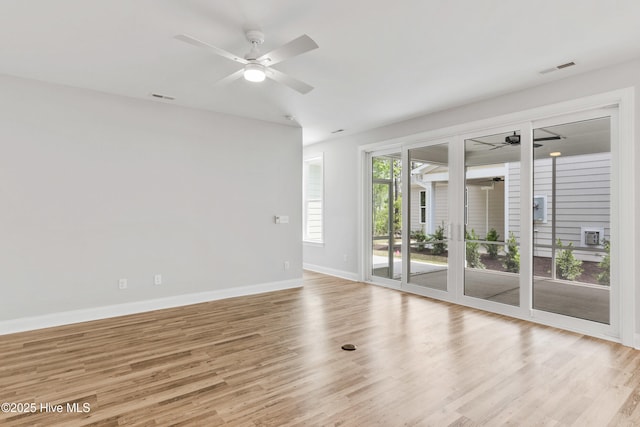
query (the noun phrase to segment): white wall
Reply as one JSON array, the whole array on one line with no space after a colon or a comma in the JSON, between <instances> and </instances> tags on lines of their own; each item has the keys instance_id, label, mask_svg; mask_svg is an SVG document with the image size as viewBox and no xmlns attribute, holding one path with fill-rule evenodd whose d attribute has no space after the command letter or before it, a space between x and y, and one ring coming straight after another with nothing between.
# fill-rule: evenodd
<instances>
[{"instance_id":1,"label":"white wall","mask_svg":"<svg viewBox=\"0 0 640 427\"><path fill-rule=\"evenodd\" d=\"M301 239L301 129L174 106L160 102L131 99L0 75L0 287L0 321L189 294L268 284L299 282L302 274ZM289 214L290 224L274 225L274 214ZM118 290L118 278L128 278L129 290ZM164 284L153 286L153 274L162 274ZM291 269L284 271L283 261L290 261Z\"/></svg>"},{"instance_id":2,"label":"white wall","mask_svg":"<svg viewBox=\"0 0 640 427\"><path fill-rule=\"evenodd\" d=\"M441 112L431 114L350 136L346 136L305 147L305 155L322 150L325 154L326 181L325 198L327 206L332 206L331 212L336 213L336 218L328 212L325 225L325 246L321 248L305 248L304 264L319 266L327 270L342 270L344 274L359 275L357 262L343 263L337 255L345 253L352 258L357 257L359 220L357 206L359 190L359 182L356 169L359 163L358 146L375 143L498 116L623 88L640 85L640 60L636 60L545 84L542 76L540 86L504 95ZM634 122L636 129L640 128L640 96L636 88ZM640 215L636 215L635 231L640 233ZM640 250L635 247L636 265L640 265ZM640 150L635 150L635 163L640 165ZM640 213L640 197L636 197L636 211ZM640 139L636 131L634 145L640 145ZM636 188L640 188L637 176L629 178L636 180ZM640 308L640 302L636 300L636 306ZM640 241L640 236L636 236L636 241ZM640 292L635 293L640 299ZM636 331L640 329L636 323Z\"/></svg>"}]
</instances>

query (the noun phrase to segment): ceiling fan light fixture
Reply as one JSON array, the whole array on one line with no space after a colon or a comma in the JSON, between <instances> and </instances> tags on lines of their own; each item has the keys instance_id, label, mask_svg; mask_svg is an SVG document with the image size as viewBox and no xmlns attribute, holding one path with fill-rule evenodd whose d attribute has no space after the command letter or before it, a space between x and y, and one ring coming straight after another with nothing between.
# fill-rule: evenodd
<instances>
[{"instance_id":1,"label":"ceiling fan light fixture","mask_svg":"<svg viewBox=\"0 0 640 427\"><path fill-rule=\"evenodd\" d=\"M245 66L243 75L246 80L252 82L261 82L265 80L266 75L265 68L263 65L256 63L249 63Z\"/></svg>"},{"instance_id":2,"label":"ceiling fan light fixture","mask_svg":"<svg viewBox=\"0 0 640 427\"><path fill-rule=\"evenodd\" d=\"M508 144L514 145L516 144L520 144L520 135L519 135L514 132L513 135L509 135L505 137L505 143Z\"/></svg>"}]
</instances>

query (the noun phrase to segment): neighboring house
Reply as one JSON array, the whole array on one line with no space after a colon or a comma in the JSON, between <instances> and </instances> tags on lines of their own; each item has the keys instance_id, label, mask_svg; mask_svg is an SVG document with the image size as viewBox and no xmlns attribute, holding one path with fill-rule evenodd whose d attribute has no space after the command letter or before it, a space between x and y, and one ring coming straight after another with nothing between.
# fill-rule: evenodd
<instances>
[{"instance_id":1,"label":"neighboring house","mask_svg":"<svg viewBox=\"0 0 640 427\"><path fill-rule=\"evenodd\" d=\"M501 236L505 228L505 193L504 178L508 171L507 164L488 167L479 167L469 168L468 174L469 178L467 185L467 224L469 229L474 229L479 236L484 237L491 228L497 229ZM448 173L446 167L431 168L426 164L412 170L410 231L422 230L426 234L432 234L438 226L447 225L448 209L447 205L448 195Z\"/></svg>"},{"instance_id":2,"label":"neighboring house","mask_svg":"<svg viewBox=\"0 0 640 427\"><path fill-rule=\"evenodd\" d=\"M572 243L574 247L602 248L603 239L610 240L610 187L611 153L594 153L557 158L556 187L557 200L556 223L556 239L561 239L563 246ZM519 193L520 162L514 162L486 167L469 168L467 174L466 197L467 229L475 231L482 240L491 228L496 229L502 241L512 232L516 238L520 237ZM448 173L446 167L424 164L412 170L410 229L414 231L422 230L426 234L432 234L439 225L447 224L447 203ZM532 204L535 222L534 235L534 245L550 246L552 242L552 186L551 157L534 161L534 200ZM583 260L599 261L603 258L598 254L575 251L576 257ZM551 257L549 249L535 247L535 256ZM598 245L589 241L589 235L597 234Z\"/></svg>"}]
</instances>

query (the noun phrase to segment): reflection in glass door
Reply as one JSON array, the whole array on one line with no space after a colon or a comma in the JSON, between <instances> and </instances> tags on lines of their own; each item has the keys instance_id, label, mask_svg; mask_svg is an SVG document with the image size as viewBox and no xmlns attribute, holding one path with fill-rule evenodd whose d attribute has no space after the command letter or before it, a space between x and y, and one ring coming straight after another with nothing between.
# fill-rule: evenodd
<instances>
[{"instance_id":1,"label":"reflection in glass door","mask_svg":"<svg viewBox=\"0 0 640 427\"><path fill-rule=\"evenodd\" d=\"M466 139L465 143L464 240L465 248L464 295L515 306L520 305L520 285L519 281L520 263L519 253L520 227L519 213L520 195L520 132L516 131Z\"/></svg>"},{"instance_id":2,"label":"reflection in glass door","mask_svg":"<svg viewBox=\"0 0 640 427\"><path fill-rule=\"evenodd\" d=\"M371 195L372 199L371 226L372 246L371 275L389 279L402 280L401 234L402 227L401 212L402 201L401 186L401 166L400 153L389 155L372 157L371 168Z\"/></svg>"},{"instance_id":3,"label":"reflection in glass door","mask_svg":"<svg viewBox=\"0 0 640 427\"><path fill-rule=\"evenodd\" d=\"M610 117L595 119L534 129L533 262L533 308L606 324L610 324L610 249L616 242L611 242L611 130Z\"/></svg>"},{"instance_id":4,"label":"reflection in glass door","mask_svg":"<svg viewBox=\"0 0 640 427\"><path fill-rule=\"evenodd\" d=\"M449 200L449 192L448 143L409 149L410 174L409 217L410 242L409 283L445 291L447 290L448 263L448 246L447 229L449 222L448 204Z\"/></svg>"}]
</instances>

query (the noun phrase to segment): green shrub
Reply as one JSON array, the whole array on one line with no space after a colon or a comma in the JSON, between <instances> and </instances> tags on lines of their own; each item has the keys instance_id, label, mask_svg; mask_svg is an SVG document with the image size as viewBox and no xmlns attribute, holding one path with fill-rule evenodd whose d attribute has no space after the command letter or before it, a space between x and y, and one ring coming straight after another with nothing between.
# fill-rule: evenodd
<instances>
[{"instance_id":1,"label":"green shrub","mask_svg":"<svg viewBox=\"0 0 640 427\"><path fill-rule=\"evenodd\" d=\"M444 223L438 227L434 233L428 236L428 241L432 242L432 253L435 255L439 255L444 254L447 250L447 244L445 241L445 232Z\"/></svg>"},{"instance_id":2,"label":"green shrub","mask_svg":"<svg viewBox=\"0 0 640 427\"><path fill-rule=\"evenodd\" d=\"M506 256L505 261L503 265L508 272L519 273L520 261L519 251L517 242L514 235L511 231L509 234L509 238L506 243Z\"/></svg>"},{"instance_id":3,"label":"green shrub","mask_svg":"<svg viewBox=\"0 0 640 427\"><path fill-rule=\"evenodd\" d=\"M556 258L556 273L561 279L574 281L578 276L580 276L583 270L581 267L582 261L575 258L573 254L573 244L569 243L567 247L558 251ZM560 248L563 248L562 242L559 238L556 245Z\"/></svg>"},{"instance_id":4,"label":"green shrub","mask_svg":"<svg viewBox=\"0 0 640 427\"><path fill-rule=\"evenodd\" d=\"M423 250L425 247L425 242L427 241L427 237L425 233L421 230L416 230L411 232L410 239L416 241L418 250Z\"/></svg>"},{"instance_id":5,"label":"green shrub","mask_svg":"<svg viewBox=\"0 0 640 427\"><path fill-rule=\"evenodd\" d=\"M606 254L605 255L599 264L599 267L603 269L603 271L597 275L597 279L600 284L608 286L610 285L610 241L604 239L603 243Z\"/></svg>"},{"instance_id":6,"label":"green shrub","mask_svg":"<svg viewBox=\"0 0 640 427\"><path fill-rule=\"evenodd\" d=\"M466 258L467 266L471 268L484 269L485 267L481 260L479 250L480 243L476 242L471 242L467 241L466 246ZM472 228L471 232L465 231L465 240L478 240L478 237Z\"/></svg>"},{"instance_id":7,"label":"green shrub","mask_svg":"<svg viewBox=\"0 0 640 427\"><path fill-rule=\"evenodd\" d=\"M497 259L499 250L499 245L495 244L484 244L483 246L486 248L488 256L492 259ZM497 242L499 238L499 235L495 229L491 228L487 234L485 239L486 241Z\"/></svg>"}]
</instances>

